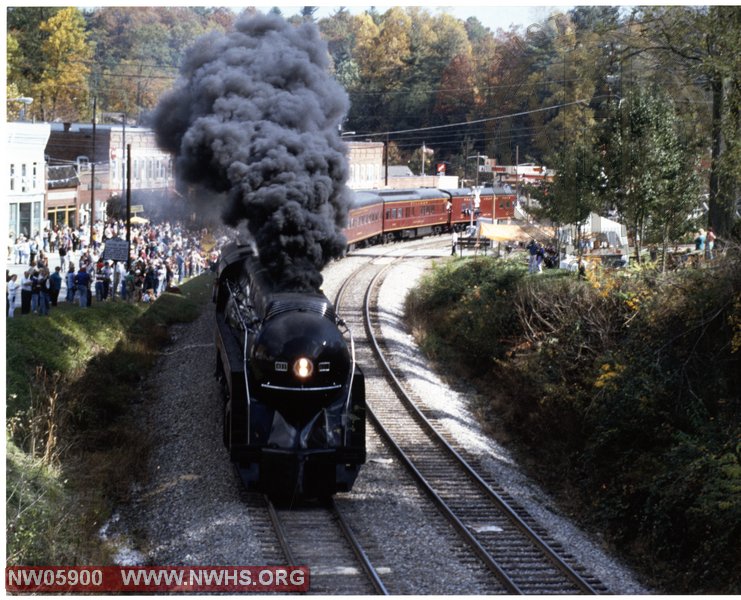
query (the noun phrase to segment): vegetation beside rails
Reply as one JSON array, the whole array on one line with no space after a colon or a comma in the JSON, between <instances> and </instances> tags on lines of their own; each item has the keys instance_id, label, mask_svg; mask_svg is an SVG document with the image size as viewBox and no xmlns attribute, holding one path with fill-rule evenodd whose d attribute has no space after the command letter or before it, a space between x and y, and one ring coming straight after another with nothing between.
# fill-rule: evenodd
<instances>
[{"instance_id":1,"label":"vegetation beside rails","mask_svg":"<svg viewBox=\"0 0 741 600\"><path fill-rule=\"evenodd\" d=\"M651 267L614 271L591 270L585 280L564 271L529 275L524 267L493 259L454 260L436 268L407 299L407 314L424 351L449 374L460 373L476 383L483 399L482 414L493 431L517 441L525 463L553 493L603 535L643 576L647 584L665 593L713 593L736 594L741 593L741 435L741 275L736 254L697 267L661 274Z\"/></svg>"},{"instance_id":2,"label":"vegetation beside rails","mask_svg":"<svg viewBox=\"0 0 741 600\"><path fill-rule=\"evenodd\" d=\"M139 386L146 378L168 336L168 325L194 320L210 300L212 279L208 273L182 284L180 294L164 293L154 304L131 304L118 300L97 304L85 309L63 303L51 310L49 317L16 314L16 318L7 320L6 478L7 558L8 565L109 564L108 550L97 534L116 503L128 497L132 483L144 475L148 445L147 437L134 423L130 406L139 400Z\"/></svg>"}]
</instances>

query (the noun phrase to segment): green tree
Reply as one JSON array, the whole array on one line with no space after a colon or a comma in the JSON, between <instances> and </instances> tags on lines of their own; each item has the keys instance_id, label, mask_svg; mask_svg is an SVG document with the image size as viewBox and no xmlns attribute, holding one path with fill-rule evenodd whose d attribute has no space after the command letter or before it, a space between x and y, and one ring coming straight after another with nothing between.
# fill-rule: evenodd
<instances>
[{"instance_id":1,"label":"green tree","mask_svg":"<svg viewBox=\"0 0 741 600\"><path fill-rule=\"evenodd\" d=\"M12 102L12 99L20 97L21 95L19 84L22 80L21 74L22 68L22 57L19 44L17 38L13 33L9 33L7 37L7 69L8 75L6 81L6 98L9 100L8 105L7 119L11 120L19 117L21 105L16 102Z\"/></svg>"},{"instance_id":2,"label":"green tree","mask_svg":"<svg viewBox=\"0 0 741 600\"><path fill-rule=\"evenodd\" d=\"M594 123L594 110L599 98L595 98L599 80L604 79L603 64L599 57L601 53L600 35L592 30L579 29L567 14L558 14L551 17L540 37L537 53L533 58L535 68L528 78L529 94L530 123L534 127L533 142L535 149L548 165L558 161L563 148L568 147L572 139L585 125L590 129ZM551 110L542 110L550 106L559 108Z\"/></svg>"},{"instance_id":3,"label":"green tree","mask_svg":"<svg viewBox=\"0 0 741 600\"><path fill-rule=\"evenodd\" d=\"M545 187L530 190L539 201L542 209L535 211L539 216L548 218L556 225L573 225L576 231L575 247L581 256L581 228L591 213L599 210L601 203L601 166L589 131L585 130L572 142L563 148L554 165L556 174L552 183Z\"/></svg>"},{"instance_id":4,"label":"green tree","mask_svg":"<svg viewBox=\"0 0 741 600\"><path fill-rule=\"evenodd\" d=\"M473 45L484 42L487 39L492 37L491 31L481 23L477 17L471 16L466 19L465 23L465 27L469 40Z\"/></svg>"},{"instance_id":5,"label":"green tree","mask_svg":"<svg viewBox=\"0 0 741 600\"><path fill-rule=\"evenodd\" d=\"M303 6L301 9L301 16L303 21L308 22L314 22L315 18L314 16L317 11L319 7L309 6Z\"/></svg>"},{"instance_id":6,"label":"green tree","mask_svg":"<svg viewBox=\"0 0 741 600\"><path fill-rule=\"evenodd\" d=\"M681 139L674 105L669 97L655 88L647 91L635 90L616 104L609 126L611 131L605 164L609 193L623 218L634 239L636 258L640 260L642 245L653 233L654 241L661 241L665 248L673 236L680 234L692 208L697 204L697 187L693 182L689 167L692 163L692 151Z\"/></svg>"},{"instance_id":7,"label":"green tree","mask_svg":"<svg viewBox=\"0 0 741 600\"><path fill-rule=\"evenodd\" d=\"M47 35L40 28L41 23L49 19L60 10L59 8L41 7L8 7L7 12L7 70L6 81L8 93L8 98L23 96L33 97L35 85L39 82L43 71L45 60L42 50L42 45ZM32 116L41 117L33 112L39 110L39 103L35 102L25 111L28 117ZM8 104L9 116L16 116L19 112L19 106L15 104Z\"/></svg>"},{"instance_id":8,"label":"green tree","mask_svg":"<svg viewBox=\"0 0 741 600\"><path fill-rule=\"evenodd\" d=\"M40 31L48 35L40 47L45 62L39 80L33 87L42 119L50 121L60 118L66 120L76 119L88 107L88 77L92 55L92 48L88 42L84 17L77 8L64 8L38 26Z\"/></svg>"},{"instance_id":9,"label":"green tree","mask_svg":"<svg viewBox=\"0 0 741 600\"><path fill-rule=\"evenodd\" d=\"M346 8L341 8L329 17L320 20L318 25L323 37L327 43L334 68L335 78L347 89L360 89L361 85L358 65L354 57L354 50L356 42L356 20Z\"/></svg>"},{"instance_id":10,"label":"green tree","mask_svg":"<svg viewBox=\"0 0 741 600\"><path fill-rule=\"evenodd\" d=\"M709 208L708 221L722 237L730 234L734 225L737 200L741 189L741 116L741 12L736 6L679 7L650 7L641 12L639 37L635 40L636 52L648 52L658 57L663 73L670 69L682 77L681 85L709 90L710 112L704 116L709 125L710 167L708 175Z\"/></svg>"},{"instance_id":11,"label":"green tree","mask_svg":"<svg viewBox=\"0 0 741 600\"><path fill-rule=\"evenodd\" d=\"M446 14L434 17L426 10L418 7L413 7L406 10L411 19L410 30L410 56L401 75L404 79L404 93L396 96L391 110L398 128L413 128L440 124L447 122L434 112L436 94L441 88L441 80L454 61L465 62L470 61L471 47L464 27L461 22ZM464 84L464 89L448 89L448 94L467 93L471 89ZM423 140L417 139L410 142L411 147L420 146Z\"/></svg>"},{"instance_id":12,"label":"green tree","mask_svg":"<svg viewBox=\"0 0 741 600\"><path fill-rule=\"evenodd\" d=\"M494 120L487 122L482 133L488 141L485 153L497 159L500 164L515 164L519 146L521 156L532 153L530 119L522 113L527 112L529 99L534 90L529 81L529 77L534 68L532 57L526 40L515 31L499 31L496 37L489 36L478 41L473 48L476 77L476 87L479 97L476 118L484 118L501 115L520 114L520 116ZM485 144L481 143L476 147L483 148Z\"/></svg>"}]
</instances>

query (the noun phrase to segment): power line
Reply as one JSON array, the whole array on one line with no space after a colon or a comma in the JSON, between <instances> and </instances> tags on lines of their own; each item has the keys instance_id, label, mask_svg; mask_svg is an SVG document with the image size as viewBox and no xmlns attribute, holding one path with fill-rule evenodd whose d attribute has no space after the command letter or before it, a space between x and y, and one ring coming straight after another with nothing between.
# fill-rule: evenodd
<instances>
[{"instance_id":1,"label":"power line","mask_svg":"<svg viewBox=\"0 0 741 600\"><path fill-rule=\"evenodd\" d=\"M459 127L482 123L497 121L557 109L575 105L588 105L590 101L610 97L609 95L602 95L598 96L594 96L590 99L582 99L566 103L557 104L530 110L493 117L441 125L392 131L388 131L373 133L358 134L351 136L347 136L348 138L365 137L388 136L416 132L424 132L451 127Z\"/></svg>"}]
</instances>

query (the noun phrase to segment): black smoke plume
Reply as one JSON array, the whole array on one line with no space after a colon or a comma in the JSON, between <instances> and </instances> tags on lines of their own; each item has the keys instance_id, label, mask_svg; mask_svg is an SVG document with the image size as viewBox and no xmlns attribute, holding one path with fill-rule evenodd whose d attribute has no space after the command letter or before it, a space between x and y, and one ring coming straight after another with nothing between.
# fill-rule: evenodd
<instances>
[{"instance_id":1,"label":"black smoke plume","mask_svg":"<svg viewBox=\"0 0 741 600\"><path fill-rule=\"evenodd\" d=\"M318 289L322 281L320 271L328 261L341 255L346 242L341 230L346 221L350 195L346 183L348 174L346 147L339 136L339 126L349 107L348 95L328 73L328 51L315 25L308 23L295 27L276 15L257 15L238 19L233 32L209 34L197 40L185 55L180 78L173 90L163 97L153 114L153 125L160 147L174 154L178 177L229 196L223 218L227 225L237 226L244 221L256 244L262 262L276 282L283 289Z\"/></svg>"}]
</instances>

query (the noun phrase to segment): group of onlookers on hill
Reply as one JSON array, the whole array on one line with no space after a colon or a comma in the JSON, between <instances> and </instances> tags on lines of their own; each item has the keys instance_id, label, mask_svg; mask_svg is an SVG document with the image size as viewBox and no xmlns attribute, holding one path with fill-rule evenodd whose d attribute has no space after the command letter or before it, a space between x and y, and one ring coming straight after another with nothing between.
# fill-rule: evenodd
<instances>
[{"instance_id":1,"label":"group of onlookers on hill","mask_svg":"<svg viewBox=\"0 0 741 600\"><path fill-rule=\"evenodd\" d=\"M166 222L132 227L130 237L130 262L106 259L105 241L119 237L125 239L125 225L123 221L97 222L91 236L82 228L56 227L34 236L29 240L22 236L8 248L8 261L28 266L20 277L6 270L7 290L7 316L13 317L20 296L21 314L34 313L47 316L51 307L57 306L62 288L67 287L63 301L85 307L117 297L134 302L151 302L166 290L174 288L188 278L202 273L206 269L215 267L219 252L206 253L201 245L206 230L194 231L186 229L179 223ZM59 266L49 269L49 257L56 253L59 257Z\"/></svg>"}]
</instances>

